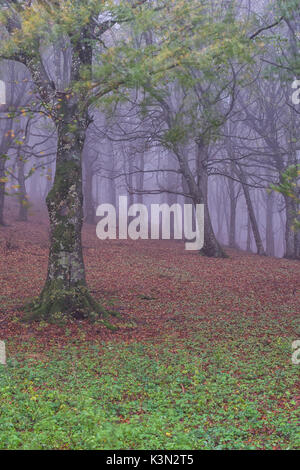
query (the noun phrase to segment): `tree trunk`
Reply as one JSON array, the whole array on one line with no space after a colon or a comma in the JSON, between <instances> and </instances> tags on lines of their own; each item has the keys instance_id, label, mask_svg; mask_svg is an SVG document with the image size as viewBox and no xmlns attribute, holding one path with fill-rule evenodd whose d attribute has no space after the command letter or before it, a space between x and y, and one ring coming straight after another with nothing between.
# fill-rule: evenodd
<instances>
[{"instance_id":1,"label":"tree trunk","mask_svg":"<svg viewBox=\"0 0 300 470\"><path fill-rule=\"evenodd\" d=\"M108 173L109 179L105 180L107 181L107 188L108 202L114 206L116 209L117 207L117 193L116 189L115 170L115 161L114 148L112 144L112 142L108 141L106 145L107 145L107 154L109 157L107 163ZM117 212L117 219L118 217L118 210Z\"/></svg>"},{"instance_id":2,"label":"tree trunk","mask_svg":"<svg viewBox=\"0 0 300 470\"><path fill-rule=\"evenodd\" d=\"M19 210L18 221L21 221L26 222L28 219L28 201L26 189L25 176L25 163L23 158L18 151L17 161L18 181L19 188L18 191Z\"/></svg>"},{"instance_id":3,"label":"tree trunk","mask_svg":"<svg viewBox=\"0 0 300 470\"><path fill-rule=\"evenodd\" d=\"M295 233L295 257L296 259L300 259L300 230L297 230ZM298 219L299 221L299 218Z\"/></svg>"},{"instance_id":4,"label":"tree trunk","mask_svg":"<svg viewBox=\"0 0 300 470\"><path fill-rule=\"evenodd\" d=\"M247 210L247 235L246 246L246 250L247 252L251 252L251 223L249 213Z\"/></svg>"},{"instance_id":5,"label":"tree trunk","mask_svg":"<svg viewBox=\"0 0 300 470\"><path fill-rule=\"evenodd\" d=\"M177 176L176 174L174 178L174 173L170 172L168 172L166 177L167 181L167 189L171 191L175 191L178 186L178 174ZM167 203L170 207L178 202L178 195L170 192L166 194L166 201ZM175 229L175 217L173 213L172 212L170 219L170 235L171 239L174 239Z\"/></svg>"},{"instance_id":6,"label":"tree trunk","mask_svg":"<svg viewBox=\"0 0 300 470\"><path fill-rule=\"evenodd\" d=\"M296 208L294 202L292 198L288 196L284 196L285 202L286 221L285 232L285 252L284 257L290 259L295 259L295 233L292 228L293 226L296 212Z\"/></svg>"},{"instance_id":7,"label":"tree trunk","mask_svg":"<svg viewBox=\"0 0 300 470\"><path fill-rule=\"evenodd\" d=\"M136 184L138 191L143 191L144 189L144 172L145 162L144 153L141 153L140 157L139 158L139 167L140 173L137 173L136 178ZM143 200L144 198L143 194L137 193L136 200L137 203L139 204L143 204Z\"/></svg>"},{"instance_id":8,"label":"tree trunk","mask_svg":"<svg viewBox=\"0 0 300 470\"><path fill-rule=\"evenodd\" d=\"M47 162L48 164L46 180L46 183L44 192L43 196L43 200L45 200L52 187L52 170L50 162L50 158Z\"/></svg>"},{"instance_id":9,"label":"tree trunk","mask_svg":"<svg viewBox=\"0 0 300 470\"><path fill-rule=\"evenodd\" d=\"M246 183L246 179L244 174L241 168L240 167L239 175L243 190L245 198L249 216L254 237L257 249L257 254L260 255L264 256L266 255L260 234L259 229L252 202L250 195L249 187Z\"/></svg>"},{"instance_id":10,"label":"tree trunk","mask_svg":"<svg viewBox=\"0 0 300 470\"><path fill-rule=\"evenodd\" d=\"M222 184L216 184L216 186L211 190L214 194L214 198L213 211L215 214L216 221L217 225L217 231L216 236L217 240L221 240L223 239L224 231L224 226L226 223L226 216L224 190Z\"/></svg>"},{"instance_id":11,"label":"tree trunk","mask_svg":"<svg viewBox=\"0 0 300 470\"><path fill-rule=\"evenodd\" d=\"M206 165L206 150L204 146L200 142L198 145L197 165L198 181L198 196L196 201L194 202L204 204L204 247L200 250L200 254L210 257L219 258L227 258L227 255L217 240L214 232L211 220L208 202L208 175Z\"/></svg>"},{"instance_id":12,"label":"tree trunk","mask_svg":"<svg viewBox=\"0 0 300 470\"><path fill-rule=\"evenodd\" d=\"M134 168L133 161L133 156L129 154L128 159L128 173L129 171L128 178L128 195L129 193L128 200L128 205L129 207L133 205L134 203L133 184L133 172ZM129 221L131 218L132 217L129 217Z\"/></svg>"},{"instance_id":13,"label":"tree trunk","mask_svg":"<svg viewBox=\"0 0 300 470\"><path fill-rule=\"evenodd\" d=\"M183 188L187 188L194 205L199 204L204 204L204 245L199 254L209 257L224 258L228 257L216 239L212 225L208 205L208 176L205 164L205 160L206 156L204 152L203 146L200 142L198 145L197 160L197 177L195 178L189 166L189 164L185 156L185 149L174 148L176 157L177 157L181 172L184 180L183 184Z\"/></svg>"},{"instance_id":14,"label":"tree trunk","mask_svg":"<svg viewBox=\"0 0 300 470\"><path fill-rule=\"evenodd\" d=\"M237 248L236 239L236 216L237 198L235 193L234 182L230 177L228 180L229 195L230 203L230 211L229 232L229 247L233 248Z\"/></svg>"},{"instance_id":15,"label":"tree trunk","mask_svg":"<svg viewBox=\"0 0 300 470\"><path fill-rule=\"evenodd\" d=\"M91 165L89 164L89 160L87 157L85 160L85 184L84 188L85 202L85 222L89 224L94 224L95 222L95 213L93 197L93 169Z\"/></svg>"},{"instance_id":16,"label":"tree trunk","mask_svg":"<svg viewBox=\"0 0 300 470\"><path fill-rule=\"evenodd\" d=\"M88 114L81 115L78 109L77 102L73 103L61 93L60 110L61 118L58 125L58 145L55 177L53 186L46 199L50 222L50 248L47 279L43 290L37 303L32 306L28 319L37 319L44 318L48 321L53 322L60 321L68 316L75 318L87 318L95 319L100 314L108 315L89 294L86 284L85 271L82 249L81 233L83 218L82 171L81 157L88 123Z\"/></svg>"},{"instance_id":17,"label":"tree trunk","mask_svg":"<svg viewBox=\"0 0 300 470\"><path fill-rule=\"evenodd\" d=\"M5 193L5 164L6 158L2 155L0 155L0 225L4 226L5 225L4 220L4 211Z\"/></svg>"},{"instance_id":18,"label":"tree trunk","mask_svg":"<svg viewBox=\"0 0 300 470\"><path fill-rule=\"evenodd\" d=\"M274 194L271 192L267 192L266 199L266 254L269 256L275 256L275 248L274 233L273 224Z\"/></svg>"},{"instance_id":19,"label":"tree trunk","mask_svg":"<svg viewBox=\"0 0 300 470\"><path fill-rule=\"evenodd\" d=\"M24 320L44 319L50 322L64 320L68 317L97 319L100 313L103 317L108 315L91 296L86 286L85 271L82 249L81 232L83 220L82 165L82 152L86 136L87 129L91 121L88 112L90 102L86 88L81 89L80 85L85 83L86 79L82 79L81 73L83 69L90 72L92 77L93 51L93 44L94 40L91 23L85 21L78 26L78 30L71 33L69 46L64 41L64 47L68 47L71 53L67 66L68 84L58 83L58 77L50 76L44 63L39 43L34 51L27 50L16 56L29 70L37 92L46 111L56 125L58 138L55 176L53 186L46 199L50 222L50 247L47 278L44 287L38 300L30 305ZM60 54L59 48L54 48L54 54ZM59 64L56 59L56 69ZM13 28L8 28L10 33ZM112 326L102 320L108 326Z\"/></svg>"}]
</instances>

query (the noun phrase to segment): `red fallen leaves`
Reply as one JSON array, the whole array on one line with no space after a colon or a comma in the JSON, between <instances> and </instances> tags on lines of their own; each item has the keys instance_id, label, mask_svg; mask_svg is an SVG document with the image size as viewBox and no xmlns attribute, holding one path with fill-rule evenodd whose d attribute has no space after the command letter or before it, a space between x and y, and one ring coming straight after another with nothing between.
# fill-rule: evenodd
<instances>
[{"instance_id":1,"label":"red fallen leaves","mask_svg":"<svg viewBox=\"0 0 300 470\"><path fill-rule=\"evenodd\" d=\"M85 340L143 341L150 338L158 342L162 335L179 338L188 336L194 322L198 324L203 318L207 322L224 322L250 316L255 320L263 313L275 319L281 317L283 306L286 314L295 319L295 311L300 311L300 262L261 257L229 250L230 259L210 259L199 256L197 252L186 252L182 242L166 241L98 241L93 225L84 227L83 240L88 284L93 295L108 308L119 310L122 314L122 320L111 320L121 327L114 333L101 326L95 326L83 321L67 324L67 330L53 324L40 329L38 324L26 327L13 320L22 315L20 308L22 304L40 292L44 282L47 267L48 241L47 224L42 218L28 223L11 222L12 227L0 227L0 338L19 337L20 342L34 335L43 344L51 342L62 344L70 337L81 337ZM218 338L222 331L216 329L214 338Z\"/></svg>"}]
</instances>

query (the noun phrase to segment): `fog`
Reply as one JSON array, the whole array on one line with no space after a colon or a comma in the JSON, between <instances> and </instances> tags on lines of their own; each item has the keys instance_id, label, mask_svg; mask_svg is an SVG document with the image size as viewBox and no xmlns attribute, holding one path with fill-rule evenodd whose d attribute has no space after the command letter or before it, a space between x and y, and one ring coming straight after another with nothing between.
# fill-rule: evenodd
<instances>
[{"instance_id":1,"label":"fog","mask_svg":"<svg viewBox=\"0 0 300 470\"><path fill-rule=\"evenodd\" d=\"M210 74L190 69L190 76L195 82L187 85L179 79L157 83L157 93L151 93L143 86L123 91L118 99L108 100L90 107L91 122L88 128L82 157L83 164L84 219L87 224L97 224L96 209L100 204L109 203L118 208L119 197L127 195L129 204L142 203L149 207L153 203L205 204L205 226L208 256L218 253L219 245L271 256L297 258L300 254L300 236L291 228L297 209L294 200L271 189L282 181L282 175L287 168L300 163L298 134L300 107L292 101L294 82L297 70L291 67L299 51L299 16L281 25L280 32L285 41L274 40L272 28L264 34L270 41L250 67L233 60L229 67L217 67ZM0 177L1 181L0 202L0 224L12 217L25 222L37 209L46 212L45 199L53 183L57 142L57 131L50 117L41 106L29 72L22 64L4 59L1 63L0 78L6 85L6 104L0 105ZM60 42L43 50L43 61L46 73L59 91L63 92L70 82L70 43L62 37ZM157 41L151 32L140 34L117 24L104 36L97 52L100 56L103 48L111 47L121 38L131 39L137 47ZM235 6L237 15L244 18L254 12L272 21L275 2L242 1ZM104 18L106 23L112 20L108 13ZM223 2L224 15L229 2ZM253 33L258 27L253 23ZM99 24L104 21L100 16Z\"/></svg>"}]
</instances>

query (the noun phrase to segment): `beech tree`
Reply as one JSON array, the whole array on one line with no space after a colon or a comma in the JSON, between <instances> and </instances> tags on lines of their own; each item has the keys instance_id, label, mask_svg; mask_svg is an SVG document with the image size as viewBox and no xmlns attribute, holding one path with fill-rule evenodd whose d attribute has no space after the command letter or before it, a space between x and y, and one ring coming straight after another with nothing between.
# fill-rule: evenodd
<instances>
[{"instance_id":1,"label":"beech tree","mask_svg":"<svg viewBox=\"0 0 300 470\"><path fill-rule=\"evenodd\" d=\"M87 130L93 119L93 110L101 100L112 101L118 99L121 89L123 100L127 89L139 87L154 88L156 83L175 80L177 71L188 77L188 69L206 68L212 64L220 67L237 54L247 61L251 55L247 27L248 23L229 21L215 8L216 21L212 21L208 14L209 2L192 0L187 2L180 0L131 0L121 2L96 0L55 0L15 1L1 1L1 38L0 57L23 63L29 70L35 87L41 111L51 118L56 127L58 139L54 184L46 199L50 222L50 248L47 280L39 298L30 308L29 318L53 321L63 315L70 315L76 318L94 318L101 314L103 319L109 315L92 297L87 288L82 250L81 233L83 217L82 170L82 156ZM151 45L145 40L136 48L128 31L130 27L139 34L151 30L156 39ZM56 72L62 66L65 72L58 80Z\"/></svg>"}]
</instances>

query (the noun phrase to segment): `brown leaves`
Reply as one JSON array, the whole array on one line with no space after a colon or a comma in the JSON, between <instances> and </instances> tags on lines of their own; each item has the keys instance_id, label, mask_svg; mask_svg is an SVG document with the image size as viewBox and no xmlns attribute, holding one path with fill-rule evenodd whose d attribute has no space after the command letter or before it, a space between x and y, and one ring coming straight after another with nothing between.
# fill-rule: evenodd
<instances>
[{"instance_id":1,"label":"brown leaves","mask_svg":"<svg viewBox=\"0 0 300 470\"><path fill-rule=\"evenodd\" d=\"M47 268L47 223L36 216L35 221L27 223L12 223L13 227L0 229L0 325L2 337L15 336L29 333L43 343L55 340L65 342L71 337L80 337L84 329L86 340L143 341L149 339L157 341L166 336L177 338L189 336L194 324L199 327L202 320L212 325L212 337L216 338L223 333L213 327L215 322L227 324L231 321L235 322L236 318L253 317L253 323L265 313L271 318L279 318L282 314L282 308L293 317L295 309L300 310L299 287L300 283L300 262L261 257L230 251L230 258L225 260L209 259L184 250L184 244L179 242L159 241L98 241L94 227L88 226L84 228L83 239L88 284L93 294L107 309L120 311L122 319L112 319L120 328L115 334L100 325L95 326L83 321L71 323L67 328L33 325L28 328L15 321L23 315L16 309L25 302L39 293L43 285ZM15 250L5 250L10 231L14 233Z\"/></svg>"}]
</instances>

